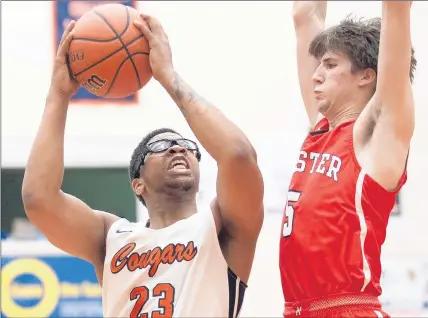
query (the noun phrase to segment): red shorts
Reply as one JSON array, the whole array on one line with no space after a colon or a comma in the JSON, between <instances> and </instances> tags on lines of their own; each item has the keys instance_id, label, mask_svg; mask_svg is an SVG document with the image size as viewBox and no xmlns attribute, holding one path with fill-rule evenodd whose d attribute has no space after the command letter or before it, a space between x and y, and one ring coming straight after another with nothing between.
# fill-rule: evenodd
<instances>
[{"instance_id":1,"label":"red shorts","mask_svg":"<svg viewBox=\"0 0 428 318\"><path fill-rule=\"evenodd\" d=\"M381 306L377 297L371 295L361 294L341 294L325 298L311 299L309 300L286 303L284 311L284 317L294 317L298 316L305 317L329 317L333 318L344 317L360 317L375 318L382 317L391 318L388 314L382 311Z\"/></svg>"}]
</instances>

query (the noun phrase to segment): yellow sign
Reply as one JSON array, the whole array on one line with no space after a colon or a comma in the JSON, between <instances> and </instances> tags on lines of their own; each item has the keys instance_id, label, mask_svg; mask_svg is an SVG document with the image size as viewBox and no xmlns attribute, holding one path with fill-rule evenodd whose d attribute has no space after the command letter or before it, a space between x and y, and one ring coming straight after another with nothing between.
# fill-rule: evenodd
<instances>
[{"instance_id":1,"label":"yellow sign","mask_svg":"<svg viewBox=\"0 0 428 318\"><path fill-rule=\"evenodd\" d=\"M2 279L1 294L2 310L5 315L9 317L48 317L55 308L60 296L60 291L59 282L55 273L48 265L36 259L17 259L5 265L2 271ZM32 307L23 307L18 305L13 299L9 290L9 288L17 277L24 274L31 274L38 278L43 283L44 292L41 301L36 305Z\"/></svg>"},{"instance_id":2,"label":"yellow sign","mask_svg":"<svg viewBox=\"0 0 428 318\"><path fill-rule=\"evenodd\" d=\"M49 317L55 309L61 297L68 298L89 297L101 297L102 292L100 287L97 283L89 282L74 283L66 282L60 282L56 273L50 266L41 260L29 258L15 259L2 267L1 290L1 301L3 314L8 317ZM42 284L33 283L26 284L15 282L16 278L27 273L37 278ZM19 299L28 299L31 298L41 299L37 304L31 307L22 306L14 300Z\"/></svg>"}]
</instances>

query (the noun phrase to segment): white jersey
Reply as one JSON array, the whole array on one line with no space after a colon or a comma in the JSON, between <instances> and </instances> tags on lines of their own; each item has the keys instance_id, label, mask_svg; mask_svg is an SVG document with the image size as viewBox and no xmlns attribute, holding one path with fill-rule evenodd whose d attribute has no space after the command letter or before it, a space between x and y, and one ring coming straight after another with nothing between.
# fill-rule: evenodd
<instances>
[{"instance_id":1,"label":"white jersey","mask_svg":"<svg viewBox=\"0 0 428 318\"><path fill-rule=\"evenodd\" d=\"M144 223L132 223L124 219L117 220L109 230L106 240L106 256L104 265L102 293L103 313L104 317L140 317L144 318L183 317L238 317L243 300L246 286L228 267L220 248L213 215L210 210L208 213L199 212L166 228L155 230L146 227Z\"/></svg>"}]
</instances>

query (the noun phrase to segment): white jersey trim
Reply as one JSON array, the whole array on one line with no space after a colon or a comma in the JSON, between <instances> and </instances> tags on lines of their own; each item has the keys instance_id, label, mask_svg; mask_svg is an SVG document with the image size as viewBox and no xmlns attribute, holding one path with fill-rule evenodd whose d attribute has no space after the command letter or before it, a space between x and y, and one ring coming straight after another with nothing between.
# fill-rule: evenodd
<instances>
[{"instance_id":1,"label":"white jersey trim","mask_svg":"<svg viewBox=\"0 0 428 318\"><path fill-rule=\"evenodd\" d=\"M362 196L364 180L366 175L365 171L361 170L357 180L356 186L355 197L355 202L356 212L358 216L361 230L360 231L360 238L362 257L363 264L364 282L361 291L364 291L371 279L371 272L365 253L364 249L367 232L367 226L362 205Z\"/></svg>"}]
</instances>

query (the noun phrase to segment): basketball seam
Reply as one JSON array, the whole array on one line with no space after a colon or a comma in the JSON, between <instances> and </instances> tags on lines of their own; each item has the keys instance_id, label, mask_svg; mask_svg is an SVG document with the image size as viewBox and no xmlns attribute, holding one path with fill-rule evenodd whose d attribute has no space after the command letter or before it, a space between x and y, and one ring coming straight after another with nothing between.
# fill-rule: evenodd
<instances>
[{"instance_id":1,"label":"basketball seam","mask_svg":"<svg viewBox=\"0 0 428 318\"><path fill-rule=\"evenodd\" d=\"M128 29L129 23L129 19L127 19L127 23L124 30L118 35L117 34L117 33L113 31L115 33L115 37L111 39L101 39L83 38L73 38L73 41L77 40L80 41L88 41L101 43L110 42L115 40L122 36L126 31ZM101 18L102 17L95 12L97 16ZM103 18L102 20L104 21Z\"/></svg>"},{"instance_id":2,"label":"basketball seam","mask_svg":"<svg viewBox=\"0 0 428 318\"><path fill-rule=\"evenodd\" d=\"M129 58L131 62L137 77L138 83L138 88L141 88L141 80L137 69L134 61L132 58L130 53L128 49L123 41L117 32L108 21L107 19L98 12L94 10L95 14L99 15L113 32L118 36L119 36L118 40L120 41ZM129 12L127 7L125 7L127 15L127 25L126 30L127 30L129 26L129 22L130 18ZM110 86L111 88L112 84L110 84Z\"/></svg>"},{"instance_id":3,"label":"basketball seam","mask_svg":"<svg viewBox=\"0 0 428 318\"><path fill-rule=\"evenodd\" d=\"M75 77L83 73L101 63L107 59L111 57L117 53L124 49L124 47L120 47L120 48L116 50L104 57L98 61L94 63L82 70L72 75L75 76ZM126 46L128 46L132 44L139 39L145 36L141 34L142 35L140 35L126 44ZM148 52L147 54L149 54Z\"/></svg>"},{"instance_id":4,"label":"basketball seam","mask_svg":"<svg viewBox=\"0 0 428 318\"><path fill-rule=\"evenodd\" d=\"M107 43L113 41L117 39L115 36L114 38L110 39L100 39L84 38L73 38L73 41L84 41L100 43Z\"/></svg>"},{"instance_id":5,"label":"basketball seam","mask_svg":"<svg viewBox=\"0 0 428 318\"><path fill-rule=\"evenodd\" d=\"M115 74L112 79L109 87L107 91L104 95L105 96L107 96L110 92L111 88L112 88L119 73L121 69L125 62L132 58L132 56L138 55L141 54L145 55L149 55L148 53L144 52L137 52L132 54L128 57L126 59L121 62Z\"/></svg>"}]
</instances>

